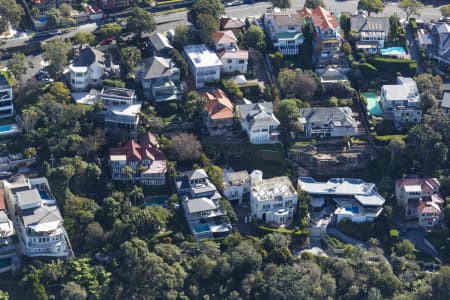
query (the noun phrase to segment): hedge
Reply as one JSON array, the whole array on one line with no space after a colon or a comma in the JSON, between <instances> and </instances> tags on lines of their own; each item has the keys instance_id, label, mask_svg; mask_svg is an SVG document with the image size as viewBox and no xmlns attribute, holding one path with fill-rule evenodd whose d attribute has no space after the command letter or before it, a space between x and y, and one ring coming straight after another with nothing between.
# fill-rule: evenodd
<instances>
[{"instance_id":1,"label":"hedge","mask_svg":"<svg viewBox=\"0 0 450 300\"><path fill-rule=\"evenodd\" d=\"M369 63L379 70L379 72L387 73L395 75L397 72L403 73L402 74L407 76L411 76L415 75L417 68L417 63L413 60L401 59L397 58L379 57L369 57L368 59Z\"/></svg>"},{"instance_id":2,"label":"hedge","mask_svg":"<svg viewBox=\"0 0 450 300\"><path fill-rule=\"evenodd\" d=\"M365 78L370 77L368 78L373 78L377 76L378 72L378 69L374 66L366 62L367 63L360 63L359 66L358 66L362 74Z\"/></svg>"},{"instance_id":3,"label":"hedge","mask_svg":"<svg viewBox=\"0 0 450 300\"><path fill-rule=\"evenodd\" d=\"M273 233L290 234L290 235L306 237L309 236L309 232L307 229L303 230L299 230L283 228L275 228L269 227L256 223L253 224L261 231L265 233Z\"/></svg>"}]
</instances>

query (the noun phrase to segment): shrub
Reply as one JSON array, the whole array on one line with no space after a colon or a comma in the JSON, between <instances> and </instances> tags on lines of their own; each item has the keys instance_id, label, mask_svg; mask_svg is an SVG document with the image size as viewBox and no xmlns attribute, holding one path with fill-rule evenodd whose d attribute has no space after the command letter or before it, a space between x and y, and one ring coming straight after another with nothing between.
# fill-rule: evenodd
<instances>
[{"instance_id":1,"label":"shrub","mask_svg":"<svg viewBox=\"0 0 450 300\"><path fill-rule=\"evenodd\" d=\"M389 235L392 240L397 241L399 238L399 234L398 230L394 229L390 229L392 230L389 230Z\"/></svg>"},{"instance_id":2,"label":"shrub","mask_svg":"<svg viewBox=\"0 0 450 300\"><path fill-rule=\"evenodd\" d=\"M375 67L381 72L390 74L395 75L398 71L404 75L409 76L413 76L416 72L417 67L417 63L413 60L401 59L396 58L376 57L368 58L369 63Z\"/></svg>"},{"instance_id":3,"label":"shrub","mask_svg":"<svg viewBox=\"0 0 450 300\"><path fill-rule=\"evenodd\" d=\"M119 88L125 88L125 82L119 79L104 79L103 81L103 85L106 86L111 86Z\"/></svg>"},{"instance_id":4,"label":"shrub","mask_svg":"<svg viewBox=\"0 0 450 300\"><path fill-rule=\"evenodd\" d=\"M378 69L372 65L368 63L360 63L359 66L359 68L363 76L367 78L367 77L371 78L376 77L378 73ZM363 60L362 58L361 61Z\"/></svg>"},{"instance_id":5,"label":"shrub","mask_svg":"<svg viewBox=\"0 0 450 300\"><path fill-rule=\"evenodd\" d=\"M338 98L334 96L333 96L329 98L329 105L335 107L339 106L338 105Z\"/></svg>"}]
</instances>

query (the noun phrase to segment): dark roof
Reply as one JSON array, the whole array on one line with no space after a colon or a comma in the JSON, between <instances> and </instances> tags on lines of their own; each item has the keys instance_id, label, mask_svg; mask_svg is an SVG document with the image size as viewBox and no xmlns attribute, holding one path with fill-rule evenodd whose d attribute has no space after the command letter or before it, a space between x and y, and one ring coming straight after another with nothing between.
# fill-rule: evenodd
<instances>
[{"instance_id":1,"label":"dark roof","mask_svg":"<svg viewBox=\"0 0 450 300\"><path fill-rule=\"evenodd\" d=\"M185 176L190 180L194 180L199 179L208 178L208 177L204 169L198 169L190 171L189 171L185 173Z\"/></svg>"},{"instance_id":2,"label":"dark roof","mask_svg":"<svg viewBox=\"0 0 450 300\"><path fill-rule=\"evenodd\" d=\"M351 30L358 32L365 31L387 31L389 28L389 19L385 17L373 17L353 16L355 17L351 17Z\"/></svg>"},{"instance_id":3,"label":"dark roof","mask_svg":"<svg viewBox=\"0 0 450 300\"><path fill-rule=\"evenodd\" d=\"M100 64L104 64L104 53L91 47L86 47L80 52L77 58L73 61L72 65L75 67L87 67L91 65L95 62L97 62Z\"/></svg>"},{"instance_id":4,"label":"dark roof","mask_svg":"<svg viewBox=\"0 0 450 300\"><path fill-rule=\"evenodd\" d=\"M11 87L6 79L3 74L0 74L0 89L6 89L11 88Z\"/></svg>"},{"instance_id":5,"label":"dark roof","mask_svg":"<svg viewBox=\"0 0 450 300\"><path fill-rule=\"evenodd\" d=\"M136 71L140 70L142 79L149 79L165 77L169 77L173 76L174 70L175 66L170 58L166 58L155 56L151 56L153 57L146 58L139 62Z\"/></svg>"},{"instance_id":6,"label":"dark roof","mask_svg":"<svg viewBox=\"0 0 450 300\"><path fill-rule=\"evenodd\" d=\"M160 51L166 49L173 49L173 47L165 35L161 33L156 33L149 36L149 39L154 49L159 52Z\"/></svg>"},{"instance_id":7,"label":"dark roof","mask_svg":"<svg viewBox=\"0 0 450 300\"><path fill-rule=\"evenodd\" d=\"M313 108L301 108L300 113L301 117L305 118L305 121L309 123L322 124L326 124L333 123L334 125L339 127L344 126L355 126L356 122L352 116L352 112L351 108L347 107L315 107Z\"/></svg>"}]
</instances>

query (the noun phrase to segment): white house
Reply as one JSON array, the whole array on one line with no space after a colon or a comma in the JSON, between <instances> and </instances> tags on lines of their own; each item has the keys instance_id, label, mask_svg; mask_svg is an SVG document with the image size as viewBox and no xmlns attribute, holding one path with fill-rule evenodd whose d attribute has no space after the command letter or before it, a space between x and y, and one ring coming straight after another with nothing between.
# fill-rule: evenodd
<instances>
[{"instance_id":1,"label":"white house","mask_svg":"<svg viewBox=\"0 0 450 300\"><path fill-rule=\"evenodd\" d=\"M240 204L244 203L243 202L244 195L249 194L251 185L250 176L247 171L239 171L235 172L228 170L224 170L224 188L223 193L226 199L231 202L231 201L236 202L236 201Z\"/></svg>"},{"instance_id":2,"label":"white house","mask_svg":"<svg viewBox=\"0 0 450 300\"><path fill-rule=\"evenodd\" d=\"M13 181L4 181L2 182L9 211L13 217L13 221L18 239L19 244L19 248L22 254L31 257L69 257L73 255L69 239L63 224L63 219L57 205L56 200L50 190L47 179L43 177L31 179L21 176Z\"/></svg>"},{"instance_id":3,"label":"white house","mask_svg":"<svg viewBox=\"0 0 450 300\"><path fill-rule=\"evenodd\" d=\"M238 41L232 30L227 30L225 31L218 31L213 34L213 38L215 42L215 47L216 51L222 62L222 72L226 73L230 73L237 72L245 74L247 71L248 59L249 55L247 50L240 50L237 43Z\"/></svg>"},{"instance_id":4,"label":"white house","mask_svg":"<svg viewBox=\"0 0 450 300\"><path fill-rule=\"evenodd\" d=\"M390 29L389 20L387 17L379 17L365 16L360 15L356 16L352 16L350 20L351 26L351 31L355 32L359 34L359 40L356 44L356 49L366 51L370 53L376 53L380 49L384 48L384 42L388 37L389 27Z\"/></svg>"},{"instance_id":5,"label":"white house","mask_svg":"<svg viewBox=\"0 0 450 300\"><path fill-rule=\"evenodd\" d=\"M0 118L5 118L14 116L13 96L13 92L12 88L9 84L5 77L1 74L0 75Z\"/></svg>"},{"instance_id":6,"label":"white house","mask_svg":"<svg viewBox=\"0 0 450 300\"><path fill-rule=\"evenodd\" d=\"M336 137L348 135L349 136L353 136L358 135L358 122L354 119L352 109L349 107L316 107L312 108L304 108L300 109L300 121L304 126L305 135L309 137L313 136L320 137Z\"/></svg>"},{"instance_id":7,"label":"white house","mask_svg":"<svg viewBox=\"0 0 450 300\"><path fill-rule=\"evenodd\" d=\"M338 224L342 219L349 219L354 222L371 222L381 214L385 200L377 191L375 184L366 182L360 179L346 178L332 178L325 182L318 182L314 179L310 177L299 177L298 181L298 185L300 189L306 192L312 197L311 206L314 208L321 208L324 204L333 205L338 205L334 213L336 215Z\"/></svg>"},{"instance_id":8,"label":"white house","mask_svg":"<svg viewBox=\"0 0 450 300\"><path fill-rule=\"evenodd\" d=\"M397 84L393 85L383 85L381 89L381 99L380 103L383 110L383 116L387 119L393 120L397 128L402 128L404 125L412 123L420 123L422 116L421 101L416 82L411 78L399 76L397 78Z\"/></svg>"},{"instance_id":9,"label":"white house","mask_svg":"<svg viewBox=\"0 0 450 300\"><path fill-rule=\"evenodd\" d=\"M134 131L136 130L140 119L139 115L141 108L141 103L137 101L137 97L135 91L131 89L120 88L105 86L100 93L100 99L105 107L105 125L107 128L116 127L130 129Z\"/></svg>"},{"instance_id":10,"label":"white house","mask_svg":"<svg viewBox=\"0 0 450 300\"><path fill-rule=\"evenodd\" d=\"M196 88L202 88L206 82L211 82L220 79L220 73L222 65L223 65L221 61L215 53L207 48L204 44L198 44L196 45L192 45L186 46L183 50L188 63L189 64L190 72L193 77L195 84Z\"/></svg>"},{"instance_id":11,"label":"white house","mask_svg":"<svg viewBox=\"0 0 450 300\"><path fill-rule=\"evenodd\" d=\"M0 264L0 274L11 270L12 269L12 257L16 255L16 248L14 240L15 232L14 228L13 223L10 218L9 213L6 207L4 196L4 191L0 188L0 258L6 263ZM11 263L7 265L8 258L11 262Z\"/></svg>"},{"instance_id":12,"label":"white house","mask_svg":"<svg viewBox=\"0 0 450 300\"><path fill-rule=\"evenodd\" d=\"M302 27L305 21L304 17L292 9L267 8L264 17L264 25L274 45L279 51L285 55L296 55L299 51L299 46L303 43L304 39L302 31Z\"/></svg>"},{"instance_id":13,"label":"white house","mask_svg":"<svg viewBox=\"0 0 450 300\"><path fill-rule=\"evenodd\" d=\"M247 133L250 143L255 144L263 144L278 143L280 134L279 129L280 122L275 116L273 112L273 104L270 102L260 102L262 103L237 105L237 109L239 113L240 121L242 129Z\"/></svg>"},{"instance_id":14,"label":"white house","mask_svg":"<svg viewBox=\"0 0 450 300\"><path fill-rule=\"evenodd\" d=\"M397 201L397 205L401 207L405 210L405 217L408 219L417 219L420 226L428 229L438 226L442 219L442 215L444 200L439 192L440 184L437 178L411 178L397 180L395 186L395 194Z\"/></svg>"},{"instance_id":15,"label":"white house","mask_svg":"<svg viewBox=\"0 0 450 300\"><path fill-rule=\"evenodd\" d=\"M289 178L285 176L268 179L263 179L263 172L255 169L251 174L251 186L250 201L251 215L264 222L278 226L287 225L292 220L294 213L297 209L298 195Z\"/></svg>"}]
</instances>

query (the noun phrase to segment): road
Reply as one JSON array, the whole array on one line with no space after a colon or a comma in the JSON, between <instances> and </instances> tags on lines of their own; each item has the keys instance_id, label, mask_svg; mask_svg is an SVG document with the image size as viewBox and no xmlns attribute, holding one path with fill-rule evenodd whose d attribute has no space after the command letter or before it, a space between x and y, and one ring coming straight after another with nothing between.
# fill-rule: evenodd
<instances>
[{"instance_id":1,"label":"road","mask_svg":"<svg viewBox=\"0 0 450 300\"><path fill-rule=\"evenodd\" d=\"M270 2L259 2L254 4L229 7L226 8L226 15L230 17L243 18L250 16L262 15L267 7L271 6ZM161 32L173 29L179 24L188 24L186 11L164 15L156 16L157 25L157 31ZM340 1L330 0L325 0L325 4L328 9L337 14L340 12L348 12L353 13L357 11L357 0ZM439 8L430 6L422 8L420 18L425 21L438 20L440 16ZM98 26L94 23L82 25L68 33L46 39L45 40L51 40L58 37L69 38L79 31L91 32L95 30ZM382 14L377 14L380 15L389 16L395 13L399 14L400 18L406 18L405 13L400 9L398 7L396 3L388 3L385 8ZM0 49L2 49L19 46L31 42L41 42L31 40L28 38L9 40L6 44L0 45ZM292 0L292 8L299 9L303 7L305 0Z\"/></svg>"}]
</instances>

